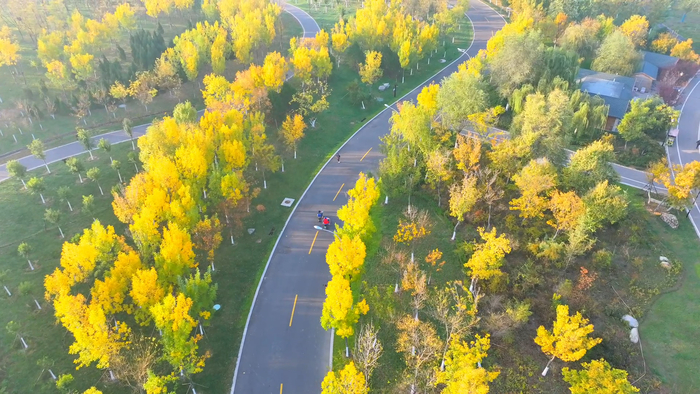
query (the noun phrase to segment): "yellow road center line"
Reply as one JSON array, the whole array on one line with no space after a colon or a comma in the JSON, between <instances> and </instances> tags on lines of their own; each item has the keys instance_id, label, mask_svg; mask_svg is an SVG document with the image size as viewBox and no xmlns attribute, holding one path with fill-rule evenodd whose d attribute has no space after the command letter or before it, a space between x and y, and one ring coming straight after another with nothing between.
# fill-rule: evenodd
<instances>
[{"instance_id":1,"label":"yellow road center line","mask_svg":"<svg viewBox=\"0 0 700 394\"><path fill-rule=\"evenodd\" d=\"M363 156L360 161L362 161L372 149L371 147Z\"/></svg>"},{"instance_id":2,"label":"yellow road center line","mask_svg":"<svg viewBox=\"0 0 700 394\"><path fill-rule=\"evenodd\" d=\"M344 183L343 183L336 194L333 200L334 201L335 201L340 192L344 186Z\"/></svg>"},{"instance_id":3,"label":"yellow road center line","mask_svg":"<svg viewBox=\"0 0 700 394\"><path fill-rule=\"evenodd\" d=\"M292 313L290 318L289 327L293 326L292 325L293 318L297 301L298 295L296 295L295 298L294 302L293 307Z\"/></svg>"},{"instance_id":4,"label":"yellow road center line","mask_svg":"<svg viewBox=\"0 0 700 394\"><path fill-rule=\"evenodd\" d=\"M281 384L280 387L280 394L282 394L283 388L283 384Z\"/></svg>"},{"instance_id":5,"label":"yellow road center line","mask_svg":"<svg viewBox=\"0 0 700 394\"><path fill-rule=\"evenodd\" d=\"M319 232L318 230L315 235L310 248L308 254L311 254L311 252L315 243L315 241Z\"/></svg>"}]
</instances>

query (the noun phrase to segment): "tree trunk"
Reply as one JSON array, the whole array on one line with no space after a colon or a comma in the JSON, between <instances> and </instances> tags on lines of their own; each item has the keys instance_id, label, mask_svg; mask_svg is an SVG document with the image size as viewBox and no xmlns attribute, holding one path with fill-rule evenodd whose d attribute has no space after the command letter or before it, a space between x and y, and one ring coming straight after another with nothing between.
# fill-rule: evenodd
<instances>
[{"instance_id":1,"label":"tree trunk","mask_svg":"<svg viewBox=\"0 0 700 394\"><path fill-rule=\"evenodd\" d=\"M83 179L80 173L78 171L79 179L81 184L83 183Z\"/></svg>"},{"instance_id":2,"label":"tree trunk","mask_svg":"<svg viewBox=\"0 0 700 394\"><path fill-rule=\"evenodd\" d=\"M546 376L547 373L549 369L550 364L552 363L555 358L555 356L553 356L548 362L542 373L542 376Z\"/></svg>"},{"instance_id":3,"label":"tree trunk","mask_svg":"<svg viewBox=\"0 0 700 394\"><path fill-rule=\"evenodd\" d=\"M117 170L118 176L121 184L122 183L123 183L122 177L119 170Z\"/></svg>"},{"instance_id":4,"label":"tree trunk","mask_svg":"<svg viewBox=\"0 0 700 394\"><path fill-rule=\"evenodd\" d=\"M92 151L90 148L88 151L90 155L91 160L94 160L94 155L93 157Z\"/></svg>"},{"instance_id":5,"label":"tree trunk","mask_svg":"<svg viewBox=\"0 0 700 394\"><path fill-rule=\"evenodd\" d=\"M66 201L67 203L71 212L73 211L72 205L71 204L67 199Z\"/></svg>"},{"instance_id":6,"label":"tree trunk","mask_svg":"<svg viewBox=\"0 0 700 394\"><path fill-rule=\"evenodd\" d=\"M46 204L45 200L42 193L40 193L40 196L43 204Z\"/></svg>"},{"instance_id":7,"label":"tree trunk","mask_svg":"<svg viewBox=\"0 0 700 394\"><path fill-rule=\"evenodd\" d=\"M98 183L98 187L102 196L104 196L103 190L99 184Z\"/></svg>"},{"instance_id":8,"label":"tree trunk","mask_svg":"<svg viewBox=\"0 0 700 394\"><path fill-rule=\"evenodd\" d=\"M462 221L458 221L453 230L453 234L451 240L452 241L454 241L456 237L456 230L458 226L461 222Z\"/></svg>"},{"instance_id":9,"label":"tree trunk","mask_svg":"<svg viewBox=\"0 0 700 394\"><path fill-rule=\"evenodd\" d=\"M45 168L46 168L48 173L51 174L51 172L49 168L45 159L43 160L44 162Z\"/></svg>"}]
</instances>

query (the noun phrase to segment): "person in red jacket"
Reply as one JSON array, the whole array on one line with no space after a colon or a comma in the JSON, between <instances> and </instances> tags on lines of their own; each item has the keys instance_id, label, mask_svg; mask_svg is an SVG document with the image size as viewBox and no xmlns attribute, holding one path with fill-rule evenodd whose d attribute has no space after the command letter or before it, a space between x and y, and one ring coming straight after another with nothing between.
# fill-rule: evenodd
<instances>
[{"instance_id":1,"label":"person in red jacket","mask_svg":"<svg viewBox=\"0 0 700 394\"><path fill-rule=\"evenodd\" d=\"M330 219L328 217L324 217L323 220L323 224L325 229L328 229L328 227L330 224Z\"/></svg>"}]
</instances>

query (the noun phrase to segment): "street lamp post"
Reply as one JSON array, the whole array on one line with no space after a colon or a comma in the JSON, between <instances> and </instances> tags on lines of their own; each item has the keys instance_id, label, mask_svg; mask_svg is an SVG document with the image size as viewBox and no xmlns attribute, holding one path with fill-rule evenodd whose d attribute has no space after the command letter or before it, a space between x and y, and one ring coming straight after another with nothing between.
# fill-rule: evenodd
<instances>
[{"instance_id":1,"label":"street lamp post","mask_svg":"<svg viewBox=\"0 0 700 394\"><path fill-rule=\"evenodd\" d=\"M336 232L334 231L328 230L320 226L316 225L314 225L314 227L316 230L328 232L333 234L336 235Z\"/></svg>"}]
</instances>

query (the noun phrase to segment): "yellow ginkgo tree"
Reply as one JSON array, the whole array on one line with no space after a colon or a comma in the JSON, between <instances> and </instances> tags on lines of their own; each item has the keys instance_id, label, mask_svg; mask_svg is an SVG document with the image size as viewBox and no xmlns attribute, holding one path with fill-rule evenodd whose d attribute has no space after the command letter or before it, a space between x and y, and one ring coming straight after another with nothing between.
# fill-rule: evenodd
<instances>
[{"instance_id":1,"label":"yellow ginkgo tree","mask_svg":"<svg viewBox=\"0 0 700 394\"><path fill-rule=\"evenodd\" d=\"M600 338L590 338L589 334L593 333L594 329L592 324L578 312L574 316L569 315L569 307L566 305L557 305L556 318L551 331L542 326L537 329L537 335L534 340L541 348L546 355L551 357L541 375L545 376L548 371L550 364L557 358L565 362L570 362L579 360L585 355L587 351L602 341Z\"/></svg>"},{"instance_id":2,"label":"yellow ginkgo tree","mask_svg":"<svg viewBox=\"0 0 700 394\"><path fill-rule=\"evenodd\" d=\"M510 242L505 236L505 234L496 235L496 228L494 227L487 233L482 226L478 230L480 236L485 242L474 245L474 252L465 265L470 270L471 276L471 284L469 288L470 292L474 294L476 284L479 279L486 280L502 274L500 269L504 256L511 252L511 247Z\"/></svg>"},{"instance_id":3,"label":"yellow ginkgo tree","mask_svg":"<svg viewBox=\"0 0 700 394\"><path fill-rule=\"evenodd\" d=\"M340 276L349 279L353 279L360 273L366 257L366 247L358 235L352 236L342 233L329 246L326 255L326 260L329 266L330 272L332 276Z\"/></svg>"},{"instance_id":4,"label":"yellow ginkgo tree","mask_svg":"<svg viewBox=\"0 0 700 394\"><path fill-rule=\"evenodd\" d=\"M337 373L333 371L329 371L322 383L322 394L367 394L369 390L365 383L366 383L366 379L362 371L358 371L353 361L350 361L344 368Z\"/></svg>"},{"instance_id":5,"label":"yellow ginkgo tree","mask_svg":"<svg viewBox=\"0 0 700 394\"><path fill-rule=\"evenodd\" d=\"M603 359L598 360L594 360L589 363L582 363L583 369L578 371L567 368L562 369L563 378L570 386L570 390L571 394L631 394L639 392L639 389L633 386L627 379L627 372L623 370L612 368L608 362Z\"/></svg>"},{"instance_id":6,"label":"yellow ginkgo tree","mask_svg":"<svg viewBox=\"0 0 700 394\"><path fill-rule=\"evenodd\" d=\"M489 391L489 383L496 379L499 374L499 371L490 371L481 367L481 363L487 356L487 352L490 347L490 340L487 334L484 338L476 334L476 339L468 343L456 337L451 341L449 349L446 356L444 371L437 372L437 382L442 383L446 385L442 392L444 394L487 394Z\"/></svg>"},{"instance_id":7,"label":"yellow ginkgo tree","mask_svg":"<svg viewBox=\"0 0 700 394\"><path fill-rule=\"evenodd\" d=\"M304 136L304 130L307 128L303 118L300 114L295 114L293 117L288 114L282 125L281 136L288 149L293 150L295 160L297 157L297 144Z\"/></svg>"},{"instance_id":8,"label":"yellow ginkgo tree","mask_svg":"<svg viewBox=\"0 0 700 394\"><path fill-rule=\"evenodd\" d=\"M341 276L335 275L327 285L326 290L326 299L323 305L321 320L321 324L324 329L334 328L336 334L346 340L346 354L348 354L347 338L353 335L354 331L353 325L359 320L360 315L364 315L369 311L369 307L364 299L358 303L354 303L353 296L349 281Z\"/></svg>"}]
</instances>

